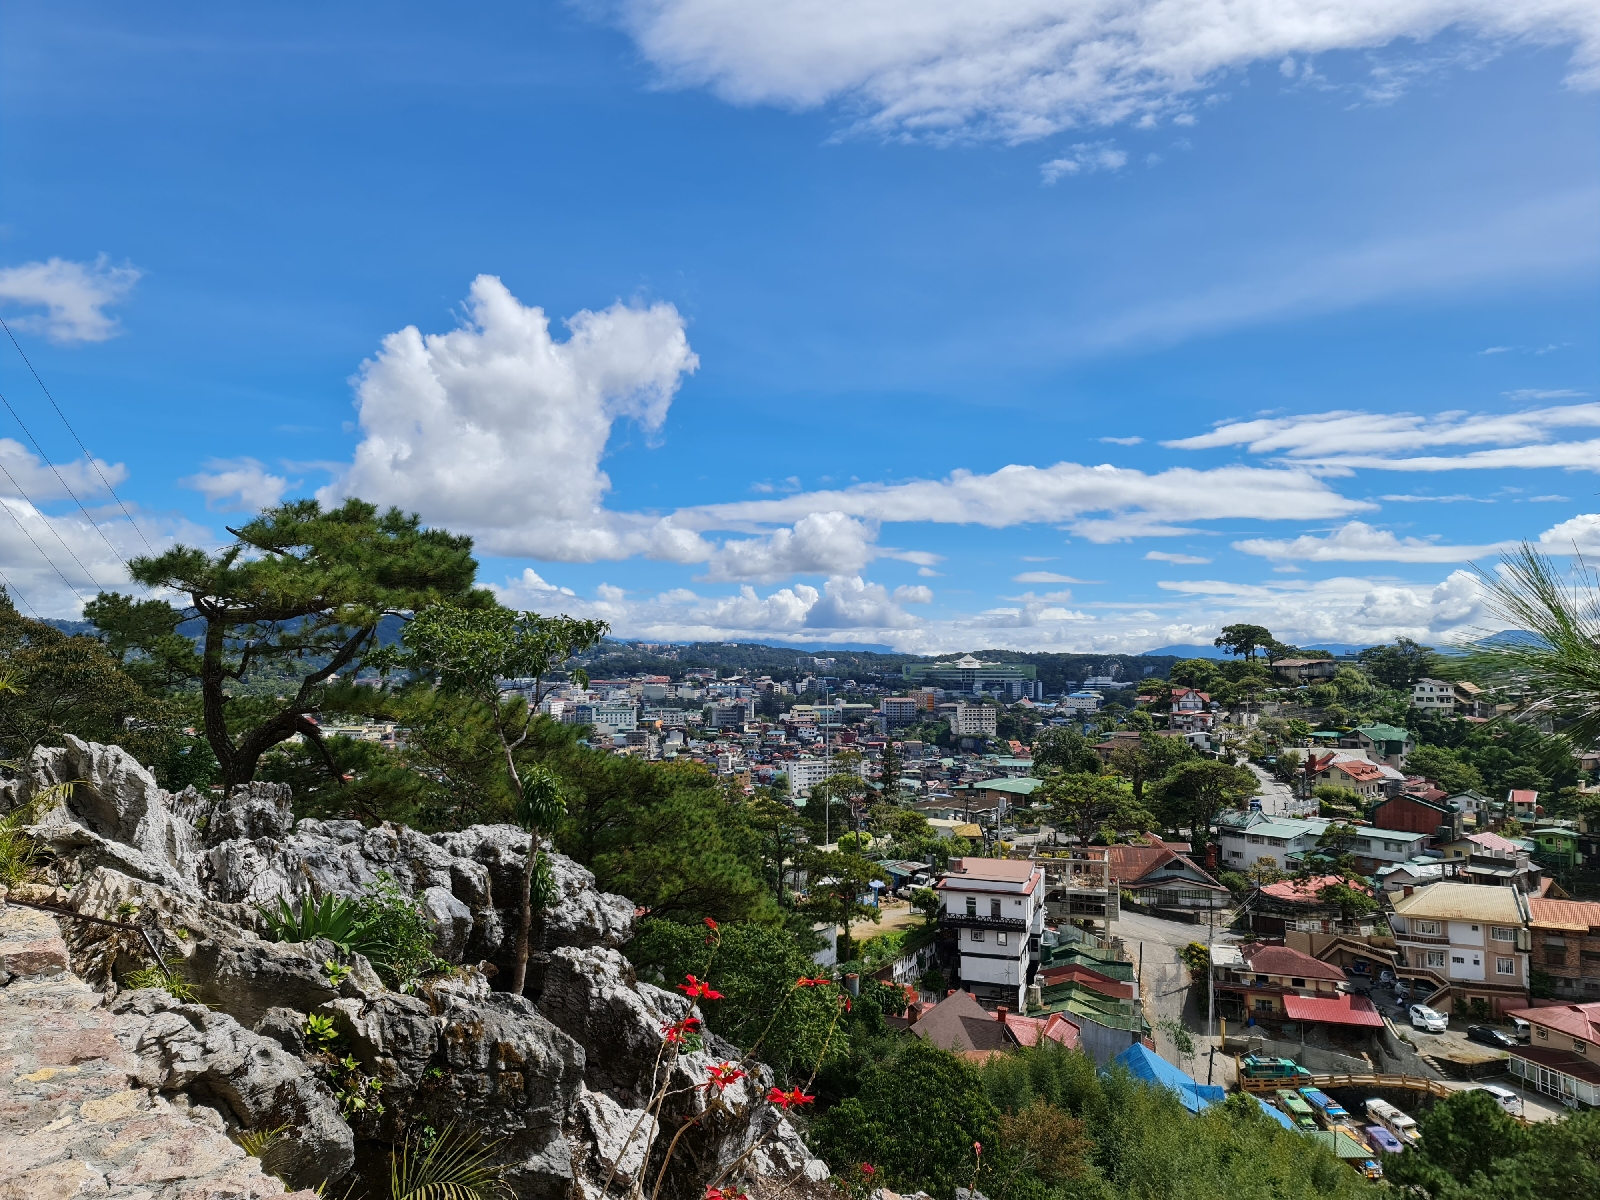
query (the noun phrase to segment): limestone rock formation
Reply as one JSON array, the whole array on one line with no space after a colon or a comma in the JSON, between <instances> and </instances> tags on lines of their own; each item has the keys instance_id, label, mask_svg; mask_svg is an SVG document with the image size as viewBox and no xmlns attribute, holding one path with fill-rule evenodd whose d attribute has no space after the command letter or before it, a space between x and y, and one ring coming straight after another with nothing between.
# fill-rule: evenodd
<instances>
[{"instance_id":1,"label":"limestone rock formation","mask_svg":"<svg viewBox=\"0 0 1600 1200\"><path fill-rule=\"evenodd\" d=\"M73 967L112 998L99 1017L124 1069L144 1088L138 1104L190 1102L250 1129L288 1124L294 1144L272 1168L299 1186L348 1172L353 1142L363 1138L397 1145L414 1131L451 1125L499 1140L494 1154L515 1194L533 1200L595 1199L661 1183L663 1200L698 1200L711 1180L775 1191L819 1183L829 1175L782 1114L763 1099L770 1075L758 1064L725 1092L710 1086L708 1069L739 1054L714 1037L692 1054L666 1048L663 1030L692 1011L686 997L639 982L619 949L631 936L635 907L627 898L598 892L592 873L558 853L549 856L558 899L536 920L527 996L493 989L509 977L529 834L505 824L426 836L403 826L294 819L287 787L249 784L220 799L191 790L170 796L122 750L72 741L64 749L38 750L24 778L0 785L0 813L56 782L84 780L38 815L30 831L49 852L73 910L100 923L63 918ZM434 931L434 953L456 967L404 994L386 988L366 960L325 942L272 942L257 906L360 893L384 874L413 896ZM186 1004L151 989L117 994L121 980L150 962L151 941L167 966L203 1004ZM18 973L50 950L0 942L0 972ZM657 1121L644 1111L663 1082L669 1090Z\"/></svg>"}]
</instances>

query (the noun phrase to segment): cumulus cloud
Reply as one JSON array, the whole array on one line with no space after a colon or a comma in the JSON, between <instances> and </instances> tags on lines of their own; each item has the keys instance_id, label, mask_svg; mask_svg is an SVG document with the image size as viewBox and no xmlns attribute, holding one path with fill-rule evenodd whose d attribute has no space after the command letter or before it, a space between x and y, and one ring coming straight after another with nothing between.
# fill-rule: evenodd
<instances>
[{"instance_id":1,"label":"cumulus cloud","mask_svg":"<svg viewBox=\"0 0 1600 1200\"><path fill-rule=\"evenodd\" d=\"M892 597L897 604L929 604L933 602L934 596L933 591L925 585L903 585L895 588Z\"/></svg>"},{"instance_id":2,"label":"cumulus cloud","mask_svg":"<svg viewBox=\"0 0 1600 1200\"><path fill-rule=\"evenodd\" d=\"M58 344L107 341L119 332L119 321L104 310L124 298L140 277L140 272L129 265L114 267L104 254L91 263L52 258L0 269L0 301L29 310L43 309L11 320L17 328L36 330Z\"/></svg>"},{"instance_id":3,"label":"cumulus cloud","mask_svg":"<svg viewBox=\"0 0 1600 1200\"><path fill-rule=\"evenodd\" d=\"M876 557L876 527L837 511L810 513L791 528L781 528L762 538L726 541L711 555L706 581L750 580L757 582L770 582L797 574L855 574Z\"/></svg>"},{"instance_id":4,"label":"cumulus cloud","mask_svg":"<svg viewBox=\"0 0 1600 1200\"><path fill-rule=\"evenodd\" d=\"M1308 534L1292 539L1247 539L1232 543L1233 548L1247 554L1274 559L1319 562L1377 562L1442 563L1466 561L1507 548L1508 543L1477 545L1445 545L1431 538L1399 537L1390 531L1376 528L1359 521L1351 521L1324 537Z\"/></svg>"},{"instance_id":5,"label":"cumulus cloud","mask_svg":"<svg viewBox=\"0 0 1600 1200\"><path fill-rule=\"evenodd\" d=\"M1541 548L1550 553L1577 553L1587 555L1600 554L1600 514L1580 514L1558 524L1542 533L1538 540Z\"/></svg>"},{"instance_id":6,"label":"cumulus cloud","mask_svg":"<svg viewBox=\"0 0 1600 1200\"><path fill-rule=\"evenodd\" d=\"M318 495L328 502L352 495L419 511L429 521L474 534L484 550L577 562L639 554L676 561L705 561L712 548L667 518L609 512L602 505L611 483L599 464L614 422L631 418L649 433L659 430L682 379L699 365L687 339L684 319L671 304L614 305L599 312L584 310L565 320L568 337L557 342L542 308L523 306L497 278L484 275L471 284L465 323L448 333L424 335L413 326L387 336L377 357L362 364L356 398L362 437L350 466Z\"/></svg>"},{"instance_id":7,"label":"cumulus cloud","mask_svg":"<svg viewBox=\"0 0 1600 1200\"><path fill-rule=\"evenodd\" d=\"M18 442L10 438L0 438L0 494L15 496L26 501L46 501L63 498L71 494L86 498L104 492L106 483L114 487L127 477L126 466L95 459L93 465L84 460L73 460L67 463L49 464Z\"/></svg>"},{"instance_id":8,"label":"cumulus cloud","mask_svg":"<svg viewBox=\"0 0 1600 1200\"><path fill-rule=\"evenodd\" d=\"M862 114L856 129L913 137L989 136L1021 142L1079 124L1106 124L1132 117L1181 115L1193 96L1233 68L1332 51L1424 42L1448 27L1492 41L1515 39L1577 46L1569 79L1582 87L1600 82L1600 18L1587 0L1357 0L1333 6L1311 0L1239 5L1209 0L1012 0L976 5L947 0L616 0L609 10L668 80L683 86L705 86L730 102L809 108L840 99Z\"/></svg>"},{"instance_id":9,"label":"cumulus cloud","mask_svg":"<svg viewBox=\"0 0 1600 1200\"><path fill-rule=\"evenodd\" d=\"M207 508L224 511L256 511L279 503L292 485L287 477L270 473L263 464L254 458L246 457L230 460L210 459L200 473L178 480L180 486L199 492L206 498Z\"/></svg>"},{"instance_id":10,"label":"cumulus cloud","mask_svg":"<svg viewBox=\"0 0 1600 1200\"><path fill-rule=\"evenodd\" d=\"M1208 564L1212 562L1211 558L1174 552L1154 551L1147 552L1144 556L1145 560L1164 562L1176 565L1197 565Z\"/></svg>"}]
</instances>

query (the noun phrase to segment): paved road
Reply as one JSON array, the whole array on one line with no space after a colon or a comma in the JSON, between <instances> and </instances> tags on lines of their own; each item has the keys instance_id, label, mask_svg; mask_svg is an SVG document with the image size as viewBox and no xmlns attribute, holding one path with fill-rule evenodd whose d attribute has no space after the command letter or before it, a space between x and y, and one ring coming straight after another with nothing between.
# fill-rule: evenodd
<instances>
[{"instance_id":1,"label":"paved road","mask_svg":"<svg viewBox=\"0 0 1600 1200\"><path fill-rule=\"evenodd\" d=\"M1170 1062L1175 1062L1204 1083L1207 1077L1209 1048L1216 1041L1206 1037L1206 1023L1197 1006L1187 967L1178 956L1182 948L1192 942L1205 943L1210 935L1216 944L1236 942L1239 937L1226 928L1231 914L1218 911L1214 930L1208 935L1208 927L1126 912L1112 925L1113 933L1123 939L1125 951L1138 965L1146 1018L1154 1028L1158 1052ZM1170 1033L1158 1027L1162 1021L1174 1021L1189 1031L1196 1054L1186 1062ZM1225 1085L1232 1080L1232 1062L1218 1055L1213 1082Z\"/></svg>"},{"instance_id":2,"label":"paved road","mask_svg":"<svg viewBox=\"0 0 1600 1200\"><path fill-rule=\"evenodd\" d=\"M1292 815L1296 810L1296 798L1292 790L1288 785L1276 780L1265 769L1254 763L1247 763L1248 768L1256 775L1260 785L1261 812L1269 816L1283 816Z\"/></svg>"}]
</instances>

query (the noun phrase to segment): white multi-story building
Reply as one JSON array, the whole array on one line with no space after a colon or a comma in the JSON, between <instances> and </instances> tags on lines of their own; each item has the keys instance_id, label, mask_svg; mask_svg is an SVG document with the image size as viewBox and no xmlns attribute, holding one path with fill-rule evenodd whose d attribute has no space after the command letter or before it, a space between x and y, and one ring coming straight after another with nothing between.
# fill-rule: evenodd
<instances>
[{"instance_id":1,"label":"white multi-story building","mask_svg":"<svg viewBox=\"0 0 1600 1200\"><path fill-rule=\"evenodd\" d=\"M1018 1012L1024 1011L1030 963L1036 961L1044 923L1044 871L1030 860L964 858L951 860L947 872L936 886L942 898L941 923L956 930L963 986L976 997L1005 1004Z\"/></svg>"},{"instance_id":2,"label":"white multi-story building","mask_svg":"<svg viewBox=\"0 0 1600 1200\"><path fill-rule=\"evenodd\" d=\"M996 734L998 709L988 705L977 705L957 704L950 716L950 724L952 735L960 737L992 737Z\"/></svg>"},{"instance_id":3,"label":"white multi-story building","mask_svg":"<svg viewBox=\"0 0 1600 1200\"><path fill-rule=\"evenodd\" d=\"M1422 678L1413 683L1412 706L1426 711L1453 712L1457 702L1455 685L1450 682L1432 678Z\"/></svg>"},{"instance_id":4,"label":"white multi-story building","mask_svg":"<svg viewBox=\"0 0 1600 1200\"><path fill-rule=\"evenodd\" d=\"M784 767L788 780L788 788L791 799L797 802L808 795L811 787L828 777L831 768L827 760L819 758L798 758L785 763Z\"/></svg>"},{"instance_id":5,"label":"white multi-story building","mask_svg":"<svg viewBox=\"0 0 1600 1200\"><path fill-rule=\"evenodd\" d=\"M1405 887L1391 898L1390 926L1398 947L1397 974L1414 982L1413 996L1425 1000L1440 988L1449 988L1449 1001L1482 999L1497 1019L1507 1010L1525 1006L1529 979L1529 936L1526 931L1530 917L1527 899L1518 888L1454 882L1441 882L1422 887Z\"/></svg>"},{"instance_id":6,"label":"white multi-story building","mask_svg":"<svg viewBox=\"0 0 1600 1200\"><path fill-rule=\"evenodd\" d=\"M879 710L883 717L886 728L891 728L915 724L919 718L919 712L924 711L927 706L914 697L885 697L880 700Z\"/></svg>"},{"instance_id":7,"label":"white multi-story building","mask_svg":"<svg viewBox=\"0 0 1600 1200\"><path fill-rule=\"evenodd\" d=\"M643 711L643 721L647 724L658 724L664 729L686 727L688 714L682 709L672 709L653 707L646 707Z\"/></svg>"},{"instance_id":8,"label":"white multi-story building","mask_svg":"<svg viewBox=\"0 0 1600 1200\"><path fill-rule=\"evenodd\" d=\"M1251 812L1246 822L1237 825L1219 822L1220 870L1243 873L1259 863L1282 870L1290 854L1302 854L1315 848L1321 836L1333 822L1325 819L1295 819L1283 817L1267 817L1258 812Z\"/></svg>"},{"instance_id":9,"label":"white multi-story building","mask_svg":"<svg viewBox=\"0 0 1600 1200\"><path fill-rule=\"evenodd\" d=\"M1058 703L1058 710L1063 712L1088 713L1098 712L1103 702L1103 694L1096 690L1079 690L1064 696Z\"/></svg>"},{"instance_id":10,"label":"white multi-story building","mask_svg":"<svg viewBox=\"0 0 1600 1200\"><path fill-rule=\"evenodd\" d=\"M575 724L592 726L596 734L608 736L637 730L637 710L630 704L591 704L575 705L572 718Z\"/></svg>"}]
</instances>

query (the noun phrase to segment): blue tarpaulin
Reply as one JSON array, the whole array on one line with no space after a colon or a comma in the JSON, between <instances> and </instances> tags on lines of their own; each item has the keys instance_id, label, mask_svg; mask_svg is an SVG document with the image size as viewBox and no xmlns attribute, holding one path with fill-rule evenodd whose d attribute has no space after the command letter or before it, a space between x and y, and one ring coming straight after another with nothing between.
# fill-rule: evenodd
<instances>
[{"instance_id":1,"label":"blue tarpaulin","mask_svg":"<svg viewBox=\"0 0 1600 1200\"><path fill-rule=\"evenodd\" d=\"M1202 1085L1141 1043L1135 1043L1116 1057L1112 1064L1124 1066L1133 1075L1148 1082L1163 1085L1174 1091L1187 1109L1196 1112L1225 1098L1225 1088Z\"/></svg>"}]
</instances>

